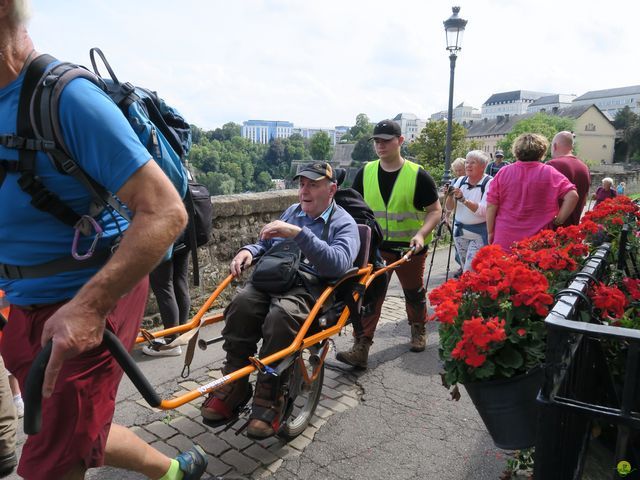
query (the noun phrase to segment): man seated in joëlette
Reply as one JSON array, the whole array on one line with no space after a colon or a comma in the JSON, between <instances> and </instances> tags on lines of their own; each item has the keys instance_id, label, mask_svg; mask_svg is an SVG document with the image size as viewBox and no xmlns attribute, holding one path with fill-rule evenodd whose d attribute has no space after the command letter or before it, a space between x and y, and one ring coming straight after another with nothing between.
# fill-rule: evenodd
<instances>
[{"instance_id":1,"label":"man seated in jo\u00eblette","mask_svg":"<svg viewBox=\"0 0 640 480\"><path fill-rule=\"evenodd\" d=\"M258 340L264 339L258 356L263 358L290 345L312 308L324 280L339 278L352 267L360 247L357 225L351 216L333 200L337 187L335 172L327 162L315 162L304 167L296 176L299 180L299 202L290 206L279 219L263 226L258 243L244 246L236 255L230 265L230 271L235 276L279 242L292 241L293 248L299 248L302 255L298 278L294 285L286 291L274 293L260 290L250 279L225 310L225 326L222 332L226 359L222 371L226 374L247 366L249 357L256 354ZM277 377L259 372L247 435L254 438L265 438L275 434L279 428L284 406L282 385L286 380L286 373ZM244 377L209 394L200 409L206 423L224 422L235 415L251 396L251 389L248 378Z\"/></svg>"}]
</instances>

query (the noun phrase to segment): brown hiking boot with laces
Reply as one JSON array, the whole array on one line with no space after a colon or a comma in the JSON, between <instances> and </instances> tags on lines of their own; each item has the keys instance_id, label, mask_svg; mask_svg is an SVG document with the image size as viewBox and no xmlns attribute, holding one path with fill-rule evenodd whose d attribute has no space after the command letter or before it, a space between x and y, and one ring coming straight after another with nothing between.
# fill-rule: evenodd
<instances>
[{"instance_id":1,"label":"brown hiking boot with laces","mask_svg":"<svg viewBox=\"0 0 640 480\"><path fill-rule=\"evenodd\" d=\"M373 343L371 339L364 338L356 338L351 349L347 351L338 352L336 355L337 360L357 368L366 369L368 362L368 355L370 347Z\"/></svg>"},{"instance_id":2,"label":"brown hiking boot with laces","mask_svg":"<svg viewBox=\"0 0 640 480\"><path fill-rule=\"evenodd\" d=\"M415 352L421 352L425 350L426 346L426 324L422 323L411 323L411 334L410 351Z\"/></svg>"},{"instance_id":3,"label":"brown hiking boot with laces","mask_svg":"<svg viewBox=\"0 0 640 480\"><path fill-rule=\"evenodd\" d=\"M260 373L257 378L255 395L253 399L252 410L247 428L247 436L254 439L264 439L272 436L279 431L282 419L284 407L284 397L281 385L285 382L288 372L284 372L280 378L275 378L265 374Z\"/></svg>"}]
</instances>

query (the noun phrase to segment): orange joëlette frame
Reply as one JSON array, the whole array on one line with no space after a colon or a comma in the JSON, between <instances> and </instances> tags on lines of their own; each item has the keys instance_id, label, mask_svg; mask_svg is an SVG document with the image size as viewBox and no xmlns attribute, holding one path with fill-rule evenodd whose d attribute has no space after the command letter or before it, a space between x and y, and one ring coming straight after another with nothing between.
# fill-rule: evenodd
<instances>
[{"instance_id":1,"label":"orange jo\u00eblette frame","mask_svg":"<svg viewBox=\"0 0 640 480\"><path fill-rule=\"evenodd\" d=\"M321 310L324 304L339 285L350 278L359 277L358 283L367 288L375 278L389 271L410 260L412 251L408 251L397 261L374 272L371 264L350 273L340 279L336 284L327 286L316 302L292 343L287 347L258 361L264 365L269 365L304 349L316 344L337 334L344 328L349 317L349 308L345 306L336 324L310 336L305 338L305 336ZM253 365L248 365L200 387L170 400L162 400L158 408L164 410L174 409L215 390L228 383L232 382L249 375L258 369ZM233 276L229 274L215 290L189 323L156 332L149 332L156 338L185 332L198 327L205 314L220 294L233 280ZM203 319L203 325L213 324L223 320L223 313ZM140 336L136 339L136 343L142 343L146 341L144 337ZM354 293L354 300L358 300L358 293ZM324 360L326 350L320 360Z\"/></svg>"}]
</instances>

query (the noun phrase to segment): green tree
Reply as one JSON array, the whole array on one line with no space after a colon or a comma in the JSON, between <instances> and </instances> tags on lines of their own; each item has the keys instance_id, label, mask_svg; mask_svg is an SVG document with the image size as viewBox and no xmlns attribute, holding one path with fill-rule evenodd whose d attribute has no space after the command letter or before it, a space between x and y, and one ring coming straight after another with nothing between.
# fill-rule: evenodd
<instances>
[{"instance_id":1,"label":"green tree","mask_svg":"<svg viewBox=\"0 0 640 480\"><path fill-rule=\"evenodd\" d=\"M373 141L369 141L367 137L363 137L356 142L354 149L351 155L351 157L355 163L364 163L373 160L377 158L373 145Z\"/></svg>"},{"instance_id":2,"label":"green tree","mask_svg":"<svg viewBox=\"0 0 640 480\"><path fill-rule=\"evenodd\" d=\"M444 161L446 145L446 140L447 122L443 120L441 121L432 121L427 123L416 140L408 145L408 151L411 156L429 172L437 183L439 184L444 173ZM452 160L458 157L465 157L468 151L481 148L481 142L465 139L466 129L460 124L454 122L452 126L451 147L452 145L451 158Z\"/></svg>"},{"instance_id":3,"label":"green tree","mask_svg":"<svg viewBox=\"0 0 640 480\"><path fill-rule=\"evenodd\" d=\"M197 175L197 180L208 188L211 195L226 195L235 193L235 181L228 174L212 172L209 172L205 174Z\"/></svg>"},{"instance_id":4,"label":"green tree","mask_svg":"<svg viewBox=\"0 0 640 480\"><path fill-rule=\"evenodd\" d=\"M229 122L223 125L222 130L223 136L225 140L229 140L235 137L241 137L241 126L233 122Z\"/></svg>"},{"instance_id":5,"label":"green tree","mask_svg":"<svg viewBox=\"0 0 640 480\"><path fill-rule=\"evenodd\" d=\"M363 138L369 138L371 135L373 130L373 126L370 121L368 116L363 113L357 114L355 125L351 127L347 133L342 136L341 142L345 142L350 143L356 142Z\"/></svg>"},{"instance_id":6,"label":"green tree","mask_svg":"<svg viewBox=\"0 0 640 480\"><path fill-rule=\"evenodd\" d=\"M329 136L326 132L321 131L316 133L311 137L310 142L310 151L311 155L314 160L330 160L332 152L331 138Z\"/></svg>"},{"instance_id":7,"label":"green tree","mask_svg":"<svg viewBox=\"0 0 640 480\"><path fill-rule=\"evenodd\" d=\"M629 106L625 106L623 109L618 111L613 122L616 129L621 130L622 134L619 144L623 154L623 161L628 164L632 156L640 151L640 116L633 112Z\"/></svg>"},{"instance_id":8,"label":"green tree","mask_svg":"<svg viewBox=\"0 0 640 480\"><path fill-rule=\"evenodd\" d=\"M269 190L273 188L272 179L268 172L264 171L258 174L256 180L256 187L258 191L264 191Z\"/></svg>"},{"instance_id":9,"label":"green tree","mask_svg":"<svg viewBox=\"0 0 640 480\"><path fill-rule=\"evenodd\" d=\"M285 142L285 158L289 165L294 160L302 160L311 159L311 156L309 152L309 148L306 146L309 142L300 135L301 134L296 133L291 135Z\"/></svg>"},{"instance_id":10,"label":"green tree","mask_svg":"<svg viewBox=\"0 0 640 480\"><path fill-rule=\"evenodd\" d=\"M513 141L520 135L524 133L535 133L543 135L551 142L556 133L563 131L574 131L575 120L569 118L546 114L541 112L531 117L521 120L514 125L510 133L502 140L498 142L498 148L503 150L505 154L505 159L514 161L511 151ZM551 152L550 148L547 153L547 158L550 158Z\"/></svg>"}]
</instances>

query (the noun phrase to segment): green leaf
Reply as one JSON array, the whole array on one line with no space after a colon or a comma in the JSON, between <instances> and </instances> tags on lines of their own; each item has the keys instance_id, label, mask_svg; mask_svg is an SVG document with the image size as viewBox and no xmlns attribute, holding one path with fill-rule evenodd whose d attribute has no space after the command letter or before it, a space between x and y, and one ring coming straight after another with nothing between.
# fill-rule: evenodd
<instances>
[{"instance_id":1,"label":"green leaf","mask_svg":"<svg viewBox=\"0 0 640 480\"><path fill-rule=\"evenodd\" d=\"M523 356L509 344L506 344L497 354L495 358L495 362L499 365L509 368L517 369L523 365Z\"/></svg>"}]
</instances>

